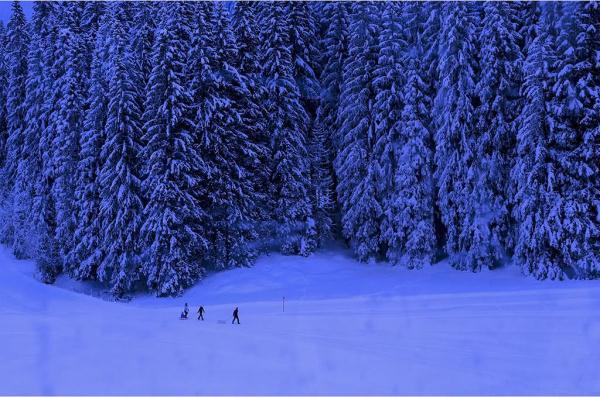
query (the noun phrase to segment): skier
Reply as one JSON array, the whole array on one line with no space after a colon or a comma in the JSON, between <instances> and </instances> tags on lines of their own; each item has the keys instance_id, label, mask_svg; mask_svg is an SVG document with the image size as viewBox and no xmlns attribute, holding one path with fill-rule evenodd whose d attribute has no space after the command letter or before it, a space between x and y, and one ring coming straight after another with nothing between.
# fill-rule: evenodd
<instances>
[{"instance_id":1,"label":"skier","mask_svg":"<svg viewBox=\"0 0 600 397\"><path fill-rule=\"evenodd\" d=\"M240 322L238 314L238 307L235 307L234 311L233 312L233 316L232 325L237 319L237 323L240 324Z\"/></svg>"},{"instance_id":2,"label":"skier","mask_svg":"<svg viewBox=\"0 0 600 397\"><path fill-rule=\"evenodd\" d=\"M198 310L198 320L200 320L200 318L203 322L204 320L204 319L203 315L205 311L203 307L204 306L200 306Z\"/></svg>"},{"instance_id":3,"label":"skier","mask_svg":"<svg viewBox=\"0 0 600 397\"><path fill-rule=\"evenodd\" d=\"M188 303L185 303L184 310L181 314L181 319L186 319L188 318L189 310Z\"/></svg>"}]
</instances>

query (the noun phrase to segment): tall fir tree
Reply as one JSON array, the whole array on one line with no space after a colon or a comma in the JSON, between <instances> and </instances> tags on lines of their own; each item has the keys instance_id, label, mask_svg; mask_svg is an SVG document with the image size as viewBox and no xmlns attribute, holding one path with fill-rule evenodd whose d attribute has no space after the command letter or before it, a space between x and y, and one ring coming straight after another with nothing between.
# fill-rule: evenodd
<instances>
[{"instance_id":1,"label":"tall fir tree","mask_svg":"<svg viewBox=\"0 0 600 397\"><path fill-rule=\"evenodd\" d=\"M373 112L375 116L375 124L372 166L376 175L375 186L375 198L382 206L382 212L378 220L380 222L379 241L381 253L396 263L399 259L398 248L395 241L398 235L396 229L398 205L398 200L395 182L396 171L404 165L399 163L400 151L404 143L400 124L404 105L402 94L404 83L404 72L405 68L403 55L409 48L400 21L404 4L393 3L386 3L382 10L381 27L378 42L377 64L374 69L372 80L376 97L373 106Z\"/></svg>"},{"instance_id":2,"label":"tall fir tree","mask_svg":"<svg viewBox=\"0 0 600 397\"><path fill-rule=\"evenodd\" d=\"M254 207L258 201L255 190L255 186L250 176L254 159L260 150L249 138L249 126L245 125L244 111L254 104L245 79L235 66L237 51L235 39L229 24L229 18L222 4L216 4L214 10L215 35L214 40L215 48L211 71L207 73L204 82L204 101L199 105L195 123L202 161L201 206L206 212L208 223L206 227L209 244L209 252L206 259L211 265L219 269L250 265L255 255L248 243L255 236L251 215L255 213Z\"/></svg>"},{"instance_id":3,"label":"tall fir tree","mask_svg":"<svg viewBox=\"0 0 600 397\"><path fill-rule=\"evenodd\" d=\"M19 177L25 167L27 154L24 149L26 108L25 108L27 66L27 56L29 41L29 28L22 8L19 2L15 1L12 5L11 12L12 12L7 31L6 46L7 50L8 83L6 95L7 125L6 155L2 172L2 186L0 194L4 205L0 228L2 242L10 243L17 258L26 258L26 237L22 231L26 225L27 214L26 209L29 199L28 187L25 180Z\"/></svg>"},{"instance_id":4,"label":"tall fir tree","mask_svg":"<svg viewBox=\"0 0 600 397\"><path fill-rule=\"evenodd\" d=\"M327 28L320 44L321 54L320 62L323 66L323 70L321 74L321 81L322 89L320 105L321 109L321 121L328 132L330 139L332 149L337 149L342 138L336 135L339 130L337 123L337 110L339 106L341 89L343 82L343 68L348 56L349 26L349 3L339 2L329 2L324 5L323 25Z\"/></svg>"},{"instance_id":5,"label":"tall fir tree","mask_svg":"<svg viewBox=\"0 0 600 397\"><path fill-rule=\"evenodd\" d=\"M418 7L407 7L406 11L407 24L411 25L411 21L416 19L421 31L423 47L424 52L422 62L423 73L421 77L427 88L427 94L424 98L426 102L426 107L430 109L434 109L435 101L441 82L439 75L439 58L438 54L440 43L442 30L443 2L425 2L423 3L417 3ZM434 216L434 226L436 241L436 252L440 253L444 250L446 241L446 229L442 216L439 197L439 185L437 182L437 164L434 160L432 167L434 178L434 198L433 202ZM431 111L428 128L432 133L430 137L430 145L435 158L436 148L434 137L435 131L437 130L435 113Z\"/></svg>"},{"instance_id":6,"label":"tall fir tree","mask_svg":"<svg viewBox=\"0 0 600 397\"><path fill-rule=\"evenodd\" d=\"M467 174L476 157L474 140L475 134L474 101L475 81L474 48L472 43L474 28L469 8L466 3L444 3L441 12L443 18L439 42L439 60L438 67L439 83L434 107L436 132L435 137L435 158L436 168L434 176L438 185L438 204L445 229L445 248L453 266L460 269L476 269L480 264L470 262L464 253L468 251L472 243L471 236L465 232L465 215L472 204L468 200L470 188Z\"/></svg>"},{"instance_id":7,"label":"tall fir tree","mask_svg":"<svg viewBox=\"0 0 600 397\"><path fill-rule=\"evenodd\" d=\"M81 8L82 4L73 2L60 4L55 9L59 26L55 50L55 59L53 67L56 78L51 88L54 94L52 112L49 125L54 134L52 141L52 166L56 175L51 189L56 209L56 236L66 270L71 273L79 264L68 261L70 252L73 246L73 236L75 232L77 215L75 203L76 173L79 156L79 141L83 128L85 92L84 53L83 37L80 24Z\"/></svg>"},{"instance_id":8,"label":"tall fir tree","mask_svg":"<svg viewBox=\"0 0 600 397\"><path fill-rule=\"evenodd\" d=\"M342 138L335 161L336 174L338 178L337 192L342 214L342 227L344 235L352 247L359 260L363 261L382 256L379 243L380 219L383 210L377 196L378 171L374 157L374 147L377 140L374 107L376 95L373 79L378 57L378 37L380 26L380 5L371 2L353 4L350 19L350 28L349 55L344 65L343 84L340 96L341 100L338 115L339 134Z\"/></svg>"},{"instance_id":9,"label":"tall fir tree","mask_svg":"<svg viewBox=\"0 0 600 397\"><path fill-rule=\"evenodd\" d=\"M512 124L515 131L515 148L514 152L515 160L511 167L512 169L518 160L516 137L518 135L519 123L519 118L523 111L525 104L525 98L523 94L523 90L524 82L526 77L524 73L524 63L531 44L539 32L538 22L541 14L539 3L531 1L509 2L510 11L509 15L513 18L511 22L516 32L517 43L520 50L520 55L513 67L515 74L514 78L519 89L516 97L512 102L513 111L518 115ZM510 177L507 191L507 195L512 198L510 202L512 212L517 188L515 180ZM512 236L513 242L510 253L514 254L514 248L516 236L517 225L513 225ZM513 217L513 222L517 221Z\"/></svg>"},{"instance_id":10,"label":"tall fir tree","mask_svg":"<svg viewBox=\"0 0 600 397\"><path fill-rule=\"evenodd\" d=\"M89 85L92 80L88 77L90 77L94 53L96 45L98 30L99 29L106 10L106 2L96 1L91 1L89 2L85 2L81 11L81 29L83 52L83 69L86 79L85 93L89 92ZM87 110L88 103L85 104Z\"/></svg>"},{"instance_id":11,"label":"tall fir tree","mask_svg":"<svg viewBox=\"0 0 600 397\"><path fill-rule=\"evenodd\" d=\"M508 5L513 11L509 14L512 18L511 23L514 24L517 33L518 43L522 54L526 55L527 51L538 32L536 24L539 19L540 12L540 8L537 2L529 1L518 1L520 2L509 3Z\"/></svg>"},{"instance_id":12,"label":"tall fir tree","mask_svg":"<svg viewBox=\"0 0 600 397\"><path fill-rule=\"evenodd\" d=\"M154 33L156 29L156 13L159 7L156 3L146 2L139 2L134 4L133 13L134 17L131 35L131 65L130 65L134 88L136 91L136 99L137 105L143 115L146 95L146 83L149 79L152 69L152 49L154 42Z\"/></svg>"},{"instance_id":13,"label":"tall fir tree","mask_svg":"<svg viewBox=\"0 0 600 397\"><path fill-rule=\"evenodd\" d=\"M231 22L238 49L236 64L241 73L248 75L258 75L261 70L259 55L260 48L258 19L257 14L257 1L249 1L247 2L239 2L235 4Z\"/></svg>"},{"instance_id":14,"label":"tall fir tree","mask_svg":"<svg viewBox=\"0 0 600 397\"><path fill-rule=\"evenodd\" d=\"M425 50L419 25L421 16L419 6L414 4L388 6L383 17L383 29L380 40L379 61L375 79L378 89L376 105L378 117L379 139L376 149L379 157L381 178L380 187L385 210L382 222L381 240L386 249L386 257L393 263L398 263L411 268L419 268L432 262L435 245L433 225L433 181L431 173L432 155L429 126L430 118L427 107L430 102L428 95L428 86L421 76L426 76L426 70L423 66ZM404 19L404 24L398 23L400 18Z\"/></svg>"},{"instance_id":15,"label":"tall fir tree","mask_svg":"<svg viewBox=\"0 0 600 397\"><path fill-rule=\"evenodd\" d=\"M310 182L309 191L311 202L312 215L308 220L307 231L308 236L307 241L311 246L311 250L324 246L324 244L334 238L334 188L332 172L331 157L329 141L329 134L322 121L324 118L318 111L316 119L313 124L308 146L308 150L310 158Z\"/></svg>"},{"instance_id":16,"label":"tall fir tree","mask_svg":"<svg viewBox=\"0 0 600 397\"><path fill-rule=\"evenodd\" d=\"M108 63L109 82L108 87L109 99L104 133L106 138L101 150L101 165L98 176L100 188L100 216L102 220L101 245L105 254L98 270L98 278L111 286L114 295L119 296L132 290L141 277L141 243L140 235L143 207L140 172L141 168L140 146L142 116L136 100L136 92L131 72L132 59L129 50L128 32L132 22L122 1L110 5L110 49Z\"/></svg>"},{"instance_id":17,"label":"tall fir tree","mask_svg":"<svg viewBox=\"0 0 600 397\"><path fill-rule=\"evenodd\" d=\"M53 142L55 135L55 130L51 122L56 98L53 87L59 75L58 70L54 67L57 55L55 48L58 36L60 21L62 16L59 12L61 5L53 2L36 3L36 7L44 8L39 11L45 16L39 20L45 21L40 28L40 35L38 39L43 43L39 46L42 60L40 66L41 72L40 95L43 99L39 112L40 140L38 149L41 159L41 174L35 182L35 198L33 202L33 212L37 215L35 221L38 244L36 259L38 270L43 281L49 283L53 282L62 269L63 259L60 255L58 242L56 236L56 210L55 201L52 196L52 190L56 176L54 165Z\"/></svg>"},{"instance_id":18,"label":"tall fir tree","mask_svg":"<svg viewBox=\"0 0 600 397\"><path fill-rule=\"evenodd\" d=\"M6 143L6 156L3 173L3 189L6 194L13 189L17 176L17 169L23 154L23 146L25 122L25 111L24 102L26 93L27 59L29 40L29 28L21 4L17 1L13 1L11 9L11 17L7 28L5 46L7 50L5 55L8 72L8 84L6 90L7 126L8 131Z\"/></svg>"},{"instance_id":19,"label":"tall fir tree","mask_svg":"<svg viewBox=\"0 0 600 397\"><path fill-rule=\"evenodd\" d=\"M520 50L518 46L518 35L512 22L512 9L508 3L486 2L483 8L484 15L479 40L482 46L479 67L479 79L476 89L479 106L474 109L477 125L475 133L474 148L475 157L468 167L468 199L470 203L466 210L462 228L465 254L465 265L472 270L494 267L507 257L512 248L512 221L510 217L511 205L509 193L509 171L514 161L515 129L514 121L518 114L516 112L519 92L518 67L520 60Z\"/></svg>"},{"instance_id":20,"label":"tall fir tree","mask_svg":"<svg viewBox=\"0 0 600 397\"><path fill-rule=\"evenodd\" d=\"M104 14L97 32L93 56L91 62L90 81L87 92L85 117L80 142L80 150L77 171L77 185L75 193L75 197L77 208L77 224L74 236L73 248L70 253L70 261L78 264L72 271L72 275L79 279L98 279L97 271L104 256L101 234L104 229L103 219L100 215L100 192L99 175L102 164L101 151L106 136L105 129L109 96L109 89L108 80L110 73L108 61L110 52L110 32L113 19L110 14Z\"/></svg>"},{"instance_id":21,"label":"tall fir tree","mask_svg":"<svg viewBox=\"0 0 600 397\"><path fill-rule=\"evenodd\" d=\"M308 123L308 116L301 102L300 90L294 78L294 66L292 62L289 16L284 3L272 3L268 10L268 24L264 25L261 34L263 75L266 82L268 96L266 107L270 117L268 128L270 135L271 166L270 193L272 200L272 212L275 225L275 239L282 252L289 254L298 253L305 255L309 253L305 238L308 224L307 219L310 214L310 204L307 194L309 165L307 155L306 142Z\"/></svg>"},{"instance_id":22,"label":"tall fir tree","mask_svg":"<svg viewBox=\"0 0 600 397\"><path fill-rule=\"evenodd\" d=\"M199 182L196 177L200 159L193 146L191 111L192 95L188 87L187 58L190 35L191 3L180 3L161 5L159 25L156 32L152 59L153 67L148 84L144 118L146 122L144 128L146 145L143 152L146 169L142 187L146 194L146 205L144 211L144 222L141 230L145 246L145 260L141 270L149 288L161 296L177 294L194 283L204 273L200 265L206 246L206 241L201 228L202 213L191 194Z\"/></svg>"},{"instance_id":23,"label":"tall fir tree","mask_svg":"<svg viewBox=\"0 0 600 397\"><path fill-rule=\"evenodd\" d=\"M268 225L269 213L267 187L269 183L269 138L267 128L269 116L265 105L267 96L265 82L262 78L261 60L260 29L258 18L259 1L237 2L232 17L232 27L237 48L236 60L234 64L243 78L248 92L246 99L248 103L244 109L240 109L248 138L256 147L255 155L248 166L250 174L248 177L252 179L254 186L255 199L253 217L258 239L269 234L263 229ZM261 248L258 243L257 248Z\"/></svg>"},{"instance_id":24,"label":"tall fir tree","mask_svg":"<svg viewBox=\"0 0 600 397\"><path fill-rule=\"evenodd\" d=\"M315 119L320 97L320 86L318 77L320 73L318 42L318 25L313 5L308 2L288 2L289 16L289 38L291 46L290 54L294 71L294 76L300 95L300 101L307 115L306 126L306 145L307 155L311 155L308 149L315 148L316 138L311 135L314 131L311 126L315 125ZM317 221L314 216L325 214L321 211L317 211L314 206L321 204L316 201L316 195L306 192L313 197L309 198L310 214L306 217L304 236L301 242L300 253L306 255L314 251L319 243L320 238L318 234ZM320 181L310 180L311 174L316 177L314 166L320 167L310 158L307 165L307 177L310 181L307 190L311 190ZM326 218L317 220L322 226L330 222Z\"/></svg>"},{"instance_id":25,"label":"tall fir tree","mask_svg":"<svg viewBox=\"0 0 600 397\"><path fill-rule=\"evenodd\" d=\"M433 157L428 126L429 117L427 107L430 102L427 97L427 86L421 78L422 67L419 58L412 57L406 61L407 75L404 91L404 106L401 117L401 129L404 143L397 162L398 166L395 176L397 216L397 236L388 247L388 258L410 268L420 268L433 262L436 243L434 229L433 180L431 168Z\"/></svg>"},{"instance_id":26,"label":"tall fir tree","mask_svg":"<svg viewBox=\"0 0 600 397\"><path fill-rule=\"evenodd\" d=\"M331 180L331 196L327 200L331 202L332 207L330 213L333 234L337 237L341 235L340 225L341 224L337 194L337 177L333 163L342 139L339 135L340 129L338 123L337 113L340 101L340 95L343 82L343 68L348 56L348 48L349 34L348 29L350 4L343 2L326 2L322 8L322 19L321 24L324 30L319 47L321 54L319 61L323 67L320 77L321 87L321 97L313 130L315 134L324 134L323 137L313 136L317 141L323 138L323 151L329 154L328 162L319 166L328 166L329 177Z\"/></svg>"},{"instance_id":27,"label":"tall fir tree","mask_svg":"<svg viewBox=\"0 0 600 397\"><path fill-rule=\"evenodd\" d=\"M0 56L0 170L4 169L6 157L6 146L8 137L7 120L7 114L6 99L7 93L9 72L8 67L8 59L6 55L7 50L6 39L6 29L3 22L0 22L0 47L1 51Z\"/></svg>"},{"instance_id":28,"label":"tall fir tree","mask_svg":"<svg viewBox=\"0 0 600 397\"><path fill-rule=\"evenodd\" d=\"M27 256L36 258L39 250L40 227L43 222L43 208L45 199L40 190L43 172L43 155L46 148L41 146L42 133L48 124L48 112L46 108L46 98L50 90L49 80L46 76L46 68L45 49L47 45L52 22L52 5L48 3L35 3L34 6L30 32L31 38L28 51L28 69L26 81L26 96L25 100L26 116L26 125L24 133L24 150L27 154L27 161L23 163L20 175L20 185L26 189L29 199L23 202L22 210L27 216L26 225L22 225L20 233L26 234L20 240L27 241Z\"/></svg>"},{"instance_id":29,"label":"tall fir tree","mask_svg":"<svg viewBox=\"0 0 600 397\"><path fill-rule=\"evenodd\" d=\"M548 79L549 67L548 63L551 40L548 36L548 32L541 29L539 21L536 28L540 30L528 49L524 65L525 79L522 93L526 99L524 108L519 119L519 128L517 138L517 161L512 171L511 176L517 187L515 198L514 216L518 223L516 235L515 258L521 266L523 272L540 279L551 278L563 278L564 274L560 267L560 262L557 235L554 231L557 222L555 206L560 199L556 190L555 168L549 148L550 140L550 131L547 104L549 88Z\"/></svg>"},{"instance_id":30,"label":"tall fir tree","mask_svg":"<svg viewBox=\"0 0 600 397\"><path fill-rule=\"evenodd\" d=\"M318 79L318 49L317 22L310 2L288 2L289 31L290 49L296 83L299 89L301 98L303 105L309 114L313 114L317 105L320 94L320 87Z\"/></svg>"},{"instance_id":31,"label":"tall fir tree","mask_svg":"<svg viewBox=\"0 0 600 397\"><path fill-rule=\"evenodd\" d=\"M600 117L597 106L600 89L600 81L598 63L598 50L600 50L600 11L597 4L577 3L573 14L565 12L561 21L560 31L556 43L556 60L554 64L555 77L552 89L552 99L549 104L552 118L550 149L556 165L556 185L562 199L557 203L559 222L557 233L560 239L561 265L570 277L596 277L600 275L598 241L600 237L600 222L597 216L597 206L600 188L598 156L600 152Z\"/></svg>"}]
</instances>

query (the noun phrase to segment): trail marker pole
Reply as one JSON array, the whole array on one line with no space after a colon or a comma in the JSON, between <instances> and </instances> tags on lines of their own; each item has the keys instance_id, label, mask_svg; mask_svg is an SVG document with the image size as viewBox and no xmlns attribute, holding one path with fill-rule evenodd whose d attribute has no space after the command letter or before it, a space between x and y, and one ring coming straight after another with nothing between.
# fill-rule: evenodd
<instances>
[{"instance_id":1,"label":"trail marker pole","mask_svg":"<svg viewBox=\"0 0 600 397\"><path fill-rule=\"evenodd\" d=\"M282 307L284 313L285 311L285 297L283 297L282 300Z\"/></svg>"}]
</instances>

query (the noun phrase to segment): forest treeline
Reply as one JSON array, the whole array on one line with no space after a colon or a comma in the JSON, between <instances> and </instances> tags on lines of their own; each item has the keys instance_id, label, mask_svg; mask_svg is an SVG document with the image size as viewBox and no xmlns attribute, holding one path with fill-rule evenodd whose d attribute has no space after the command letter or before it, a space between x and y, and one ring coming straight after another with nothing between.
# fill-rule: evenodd
<instances>
[{"instance_id":1,"label":"forest treeline","mask_svg":"<svg viewBox=\"0 0 600 397\"><path fill-rule=\"evenodd\" d=\"M456 269L475 271L513 261L536 279L600 277L600 8L598 2L354 2L35 2L29 21L16 1L8 25L0 27L0 238L18 257L35 259L44 282L52 282L63 272L76 279L101 281L118 297L143 287L161 296L178 294L209 271L251 265L259 253L273 251L306 256L333 239L343 239L360 261L382 260L416 269L446 257Z\"/></svg>"}]
</instances>

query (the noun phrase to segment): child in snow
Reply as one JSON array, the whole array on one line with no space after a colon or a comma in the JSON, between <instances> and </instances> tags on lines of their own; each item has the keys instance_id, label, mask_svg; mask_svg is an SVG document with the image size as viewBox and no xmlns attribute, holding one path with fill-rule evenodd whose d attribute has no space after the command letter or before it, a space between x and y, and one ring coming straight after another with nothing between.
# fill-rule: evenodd
<instances>
[{"instance_id":1,"label":"child in snow","mask_svg":"<svg viewBox=\"0 0 600 397\"><path fill-rule=\"evenodd\" d=\"M181 318L183 319L187 319L188 318L189 310L188 303L185 303L184 310L181 314Z\"/></svg>"},{"instance_id":2,"label":"child in snow","mask_svg":"<svg viewBox=\"0 0 600 397\"><path fill-rule=\"evenodd\" d=\"M205 311L203 307L204 306L200 306L198 310L198 320L202 319L201 320L203 321L204 319L203 315Z\"/></svg>"},{"instance_id":3,"label":"child in snow","mask_svg":"<svg viewBox=\"0 0 600 397\"><path fill-rule=\"evenodd\" d=\"M238 315L238 307L235 307L234 311L233 312L233 316L232 325L237 319L237 323L240 324L240 321Z\"/></svg>"}]
</instances>

